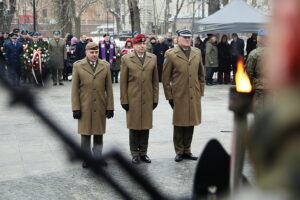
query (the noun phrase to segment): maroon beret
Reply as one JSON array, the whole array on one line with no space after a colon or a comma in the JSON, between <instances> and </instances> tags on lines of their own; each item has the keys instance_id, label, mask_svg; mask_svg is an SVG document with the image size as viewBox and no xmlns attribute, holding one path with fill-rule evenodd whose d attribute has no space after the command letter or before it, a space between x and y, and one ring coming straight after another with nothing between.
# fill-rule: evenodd
<instances>
[{"instance_id":1,"label":"maroon beret","mask_svg":"<svg viewBox=\"0 0 300 200\"><path fill-rule=\"evenodd\" d=\"M136 34L132 40L133 45L134 44L142 42L145 42L146 40L146 35L144 34L137 34L137 36Z\"/></svg>"}]
</instances>

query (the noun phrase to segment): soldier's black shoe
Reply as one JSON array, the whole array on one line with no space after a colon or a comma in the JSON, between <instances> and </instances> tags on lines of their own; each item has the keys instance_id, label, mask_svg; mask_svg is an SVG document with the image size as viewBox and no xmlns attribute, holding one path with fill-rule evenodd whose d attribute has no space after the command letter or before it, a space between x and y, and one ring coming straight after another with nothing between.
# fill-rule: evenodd
<instances>
[{"instance_id":1,"label":"soldier's black shoe","mask_svg":"<svg viewBox=\"0 0 300 200\"><path fill-rule=\"evenodd\" d=\"M176 161L174 162L179 162L183 160L183 155L181 154L177 154L174 160Z\"/></svg>"},{"instance_id":2,"label":"soldier's black shoe","mask_svg":"<svg viewBox=\"0 0 300 200\"><path fill-rule=\"evenodd\" d=\"M89 167L86 161L83 161L82 164L82 168L89 168Z\"/></svg>"},{"instance_id":3,"label":"soldier's black shoe","mask_svg":"<svg viewBox=\"0 0 300 200\"><path fill-rule=\"evenodd\" d=\"M141 156L141 160L146 163L151 163L151 159L146 155L142 155L144 156Z\"/></svg>"},{"instance_id":4,"label":"soldier's black shoe","mask_svg":"<svg viewBox=\"0 0 300 200\"><path fill-rule=\"evenodd\" d=\"M187 153L189 154L183 154L183 158L185 159L192 160L196 160L199 158L197 157L192 155L192 153Z\"/></svg>"},{"instance_id":5,"label":"soldier's black shoe","mask_svg":"<svg viewBox=\"0 0 300 200\"><path fill-rule=\"evenodd\" d=\"M65 85L63 83L59 83L60 87L61 86Z\"/></svg>"},{"instance_id":6,"label":"soldier's black shoe","mask_svg":"<svg viewBox=\"0 0 300 200\"><path fill-rule=\"evenodd\" d=\"M133 164L139 164L140 162L140 157L138 156L133 156L132 161Z\"/></svg>"}]
</instances>

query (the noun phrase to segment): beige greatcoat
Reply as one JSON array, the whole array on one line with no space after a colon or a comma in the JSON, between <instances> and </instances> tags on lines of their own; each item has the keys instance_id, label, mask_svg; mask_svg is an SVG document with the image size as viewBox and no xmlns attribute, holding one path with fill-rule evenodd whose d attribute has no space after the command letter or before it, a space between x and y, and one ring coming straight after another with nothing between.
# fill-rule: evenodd
<instances>
[{"instance_id":1,"label":"beige greatcoat","mask_svg":"<svg viewBox=\"0 0 300 200\"><path fill-rule=\"evenodd\" d=\"M145 54L144 66L141 62L135 53L136 52L131 53L123 56L121 60L120 88L121 98L121 104L129 104L129 110L126 114L127 122L127 128L135 130L147 130L152 128L152 121L153 103L158 103L159 89L158 81L157 60L155 55L150 53Z\"/></svg>"},{"instance_id":2,"label":"beige greatcoat","mask_svg":"<svg viewBox=\"0 0 300 200\"><path fill-rule=\"evenodd\" d=\"M192 47L190 53L189 60L185 55L178 45L176 48L170 49L166 52L163 70L163 83L166 100L174 100L173 119L173 125L176 126L184 126L184 127L197 125L201 123L201 98L204 94L204 81L205 83L204 68L202 62L201 52L197 49Z\"/></svg>"},{"instance_id":3,"label":"beige greatcoat","mask_svg":"<svg viewBox=\"0 0 300 200\"><path fill-rule=\"evenodd\" d=\"M72 82L72 110L81 110L82 114L81 118L78 122L78 133L84 135L101 135L105 133L106 127L106 110L114 110L114 103L112 85L111 77L110 72L110 66L108 62L99 59L95 72L92 69L88 62L87 57L74 63L73 67Z\"/></svg>"},{"instance_id":4,"label":"beige greatcoat","mask_svg":"<svg viewBox=\"0 0 300 200\"><path fill-rule=\"evenodd\" d=\"M49 56L49 62L50 66L54 69L63 69L64 67L64 60L67 60L66 44L64 40L61 39L60 38L58 43L54 40L56 39L51 39L49 42L48 46Z\"/></svg>"}]
</instances>

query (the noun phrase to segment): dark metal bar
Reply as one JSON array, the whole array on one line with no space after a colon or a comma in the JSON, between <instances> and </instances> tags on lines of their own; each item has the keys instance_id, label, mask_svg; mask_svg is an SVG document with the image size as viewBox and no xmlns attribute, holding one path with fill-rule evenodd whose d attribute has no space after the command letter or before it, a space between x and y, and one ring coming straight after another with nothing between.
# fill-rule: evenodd
<instances>
[{"instance_id":1,"label":"dark metal bar","mask_svg":"<svg viewBox=\"0 0 300 200\"><path fill-rule=\"evenodd\" d=\"M252 110L252 106L253 92L249 93L243 93L237 92L235 87L230 88L229 101L229 110L234 111L234 128L232 138L231 154L230 167L230 189L231 195L234 195L240 187L242 183L242 172L244 164L245 152L246 147L245 142L247 130L247 114Z\"/></svg>"},{"instance_id":2,"label":"dark metal bar","mask_svg":"<svg viewBox=\"0 0 300 200\"><path fill-rule=\"evenodd\" d=\"M9 91L12 97L11 105L22 103L26 107L33 111L36 115L40 117L43 122L53 131L55 135L59 138L67 145L71 148L74 154L76 159L83 159L91 166L91 170L98 176L96 177L101 177L105 179L124 199L129 200L134 199L126 190L117 183L111 175L107 174L103 167L103 163L104 159L115 158L132 178L143 187L148 194L155 200L167 200L167 198L161 193L146 179L135 169L134 169L123 155L119 151L115 150L97 159L87 152L81 150L80 145L75 142L72 138L67 135L63 129L54 123L51 119L47 117L39 107L35 103L35 98L33 94L28 89L24 88L16 88L11 85L4 77L0 75L0 81L5 88Z\"/></svg>"}]
</instances>

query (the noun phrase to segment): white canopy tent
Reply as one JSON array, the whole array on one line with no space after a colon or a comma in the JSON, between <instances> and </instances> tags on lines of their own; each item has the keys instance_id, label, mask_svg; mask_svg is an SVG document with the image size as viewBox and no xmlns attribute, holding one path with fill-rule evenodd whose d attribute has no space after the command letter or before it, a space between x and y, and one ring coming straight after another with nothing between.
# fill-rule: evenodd
<instances>
[{"instance_id":1,"label":"white canopy tent","mask_svg":"<svg viewBox=\"0 0 300 200\"><path fill-rule=\"evenodd\" d=\"M233 32L242 33L251 33L256 32L263 27L266 22L268 21L268 17L262 14L254 8L249 5L243 0L233 0L225 6L220 10L209 16L196 22L194 26L196 30L194 31L201 34L210 33L235 33Z\"/></svg>"}]
</instances>

